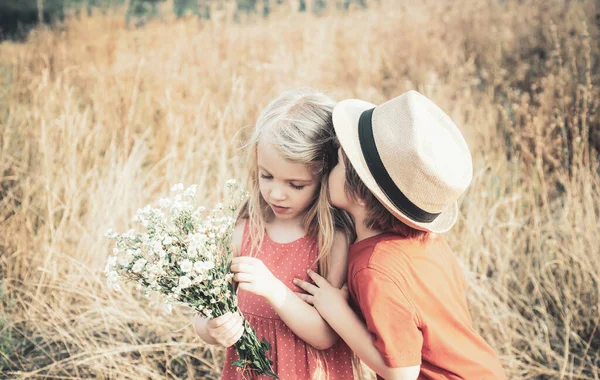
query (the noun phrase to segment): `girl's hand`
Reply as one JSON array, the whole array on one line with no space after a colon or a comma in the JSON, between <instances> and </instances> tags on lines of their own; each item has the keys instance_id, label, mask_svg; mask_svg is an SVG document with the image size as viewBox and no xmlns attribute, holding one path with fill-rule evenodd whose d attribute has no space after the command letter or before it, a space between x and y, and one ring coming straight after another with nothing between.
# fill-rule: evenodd
<instances>
[{"instance_id":1,"label":"girl's hand","mask_svg":"<svg viewBox=\"0 0 600 380\"><path fill-rule=\"evenodd\" d=\"M270 302L274 302L278 295L281 291L281 287L282 283L275 277L262 261L256 258L244 256L240 256L232 259L231 270L234 274L233 280L239 283L238 288L266 298Z\"/></svg>"},{"instance_id":2,"label":"girl's hand","mask_svg":"<svg viewBox=\"0 0 600 380\"><path fill-rule=\"evenodd\" d=\"M238 313L233 313L229 312L216 318L208 320L206 323L206 329L209 335L219 344L225 347L228 347L236 343L241 337L244 331L244 325L243 327L244 318Z\"/></svg>"},{"instance_id":3,"label":"girl's hand","mask_svg":"<svg viewBox=\"0 0 600 380\"><path fill-rule=\"evenodd\" d=\"M308 270L307 272L316 285L314 285L299 279L295 278L293 283L310 294L296 293L302 300L314 306L325 320L328 320L336 310L339 310L347 305L349 293L346 284L340 290L333 286L323 277L311 270Z\"/></svg>"}]
</instances>

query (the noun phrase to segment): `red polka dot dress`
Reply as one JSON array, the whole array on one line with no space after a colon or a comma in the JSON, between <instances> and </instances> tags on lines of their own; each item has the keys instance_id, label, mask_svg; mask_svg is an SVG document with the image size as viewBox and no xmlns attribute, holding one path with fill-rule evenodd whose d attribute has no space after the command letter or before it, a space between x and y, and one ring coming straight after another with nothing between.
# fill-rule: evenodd
<instances>
[{"instance_id":1,"label":"red polka dot dress","mask_svg":"<svg viewBox=\"0 0 600 380\"><path fill-rule=\"evenodd\" d=\"M352 352L340 338L334 346L327 350L317 351L294 334L287 326L264 298L239 289L238 294L238 303L242 313L256 331L259 339L266 338L273 347L266 353L273 362L273 368L281 380L308 380L317 379L340 380L353 379ZM295 292L302 292L300 288L295 286L292 281L295 277L311 282L306 272L309 267L316 271L315 262L318 256L318 247L314 240L306 236L292 242L283 244L275 242L265 233L263 244L259 253L254 256L260 259L275 276ZM233 367L231 363L239 358L233 346L227 349L225 363L221 379L245 379L238 367ZM240 252L240 256L249 256L251 251L250 232L246 223ZM258 376L260 380L271 379L265 376ZM318 368L325 368L324 375L320 369L317 373ZM319 352L319 360L315 354Z\"/></svg>"}]
</instances>

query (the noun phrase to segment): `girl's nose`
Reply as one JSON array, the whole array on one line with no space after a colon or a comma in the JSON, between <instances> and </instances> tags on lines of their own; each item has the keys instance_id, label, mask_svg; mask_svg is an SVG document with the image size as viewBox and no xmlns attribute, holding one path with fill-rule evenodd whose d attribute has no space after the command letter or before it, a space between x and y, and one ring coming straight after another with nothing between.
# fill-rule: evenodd
<instances>
[{"instance_id":1,"label":"girl's nose","mask_svg":"<svg viewBox=\"0 0 600 380\"><path fill-rule=\"evenodd\" d=\"M275 200L283 200L285 197L285 195L280 186L274 186L271 190L271 198Z\"/></svg>"}]
</instances>

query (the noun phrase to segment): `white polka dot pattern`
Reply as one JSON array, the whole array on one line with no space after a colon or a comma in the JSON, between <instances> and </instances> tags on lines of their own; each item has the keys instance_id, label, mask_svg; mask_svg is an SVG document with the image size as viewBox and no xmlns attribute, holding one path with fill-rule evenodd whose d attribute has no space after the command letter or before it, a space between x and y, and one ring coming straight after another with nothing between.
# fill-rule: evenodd
<instances>
[{"instance_id":1,"label":"white polka dot pattern","mask_svg":"<svg viewBox=\"0 0 600 380\"><path fill-rule=\"evenodd\" d=\"M270 359L274 362L273 367L281 380L312 380L319 363L313 349L290 330L264 298L241 290L238 294L238 302L240 308L252 327L256 330L259 339L265 338L271 343L272 348L268 353ZM274 275L295 292L303 291L292 283L295 277L310 281L306 272L308 268L317 269L315 262L318 256L318 248L316 242L307 236L292 242L283 244L275 242L265 233L264 242L260 251L256 256L264 262ZM340 380L353 379L352 360L351 350L341 340L331 348L322 352L325 363L326 373L322 378L330 380ZM234 348L230 346L227 350L225 364L221 378L227 380L233 379L240 380L244 379L243 375L238 368L231 366L230 362L239 359ZM246 225L240 255L249 255L251 245L248 225ZM268 380L267 376L259 376L259 380Z\"/></svg>"}]
</instances>

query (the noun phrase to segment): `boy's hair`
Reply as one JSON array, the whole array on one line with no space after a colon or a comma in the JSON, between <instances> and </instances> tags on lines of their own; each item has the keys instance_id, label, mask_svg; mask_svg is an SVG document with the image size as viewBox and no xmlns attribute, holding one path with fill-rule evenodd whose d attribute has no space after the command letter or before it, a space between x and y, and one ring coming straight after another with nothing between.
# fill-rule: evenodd
<instances>
[{"instance_id":1,"label":"boy's hair","mask_svg":"<svg viewBox=\"0 0 600 380\"><path fill-rule=\"evenodd\" d=\"M408 239L416 239L421 240L426 238L430 232L416 229L406 224L397 218L384 207L363 182L355 170L342 147L341 151L345 166L345 185L344 190L348 197L356 201L359 199L364 200L367 213L364 223L366 228L387 232L392 232Z\"/></svg>"},{"instance_id":2,"label":"boy's hair","mask_svg":"<svg viewBox=\"0 0 600 380\"><path fill-rule=\"evenodd\" d=\"M261 114L256 123L254 131L247 144L248 186L249 198L240 209L237 220L248 219L253 252L257 252L263 241L265 224L274 217L272 209L263 198L260 192L258 177L257 150L259 143L272 145L284 159L303 164L312 169L319 183L314 200L306 212L303 222L308 234L318 242L319 254L317 261L321 275L327 276L330 265L330 254L336 229L342 230L350 240L354 237L353 223L347 213L332 206L328 196L328 175L333 166L337 154L332 119L332 111L335 103L331 98L320 92L301 90L285 91L270 103Z\"/></svg>"}]
</instances>

